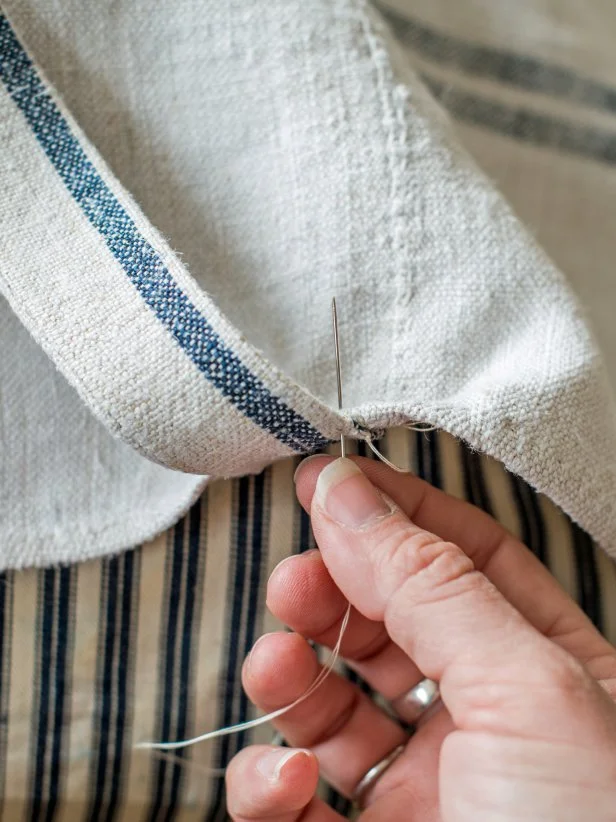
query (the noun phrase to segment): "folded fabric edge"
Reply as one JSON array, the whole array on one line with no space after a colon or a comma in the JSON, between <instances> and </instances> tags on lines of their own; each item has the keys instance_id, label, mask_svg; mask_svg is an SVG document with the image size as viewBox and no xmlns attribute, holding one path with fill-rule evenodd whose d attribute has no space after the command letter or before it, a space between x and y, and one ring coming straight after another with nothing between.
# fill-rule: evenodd
<instances>
[{"instance_id":1,"label":"folded fabric edge","mask_svg":"<svg viewBox=\"0 0 616 822\"><path fill-rule=\"evenodd\" d=\"M576 453L576 459L570 460L568 472L560 464L557 470L547 469L543 458L531 458L527 449L520 449L518 443L521 436L526 441L532 441L540 432L534 432L528 421L517 427L505 414L497 423L491 418L489 429L471 421L471 415L460 414L460 409L445 409L408 403L394 406L374 406L370 408L355 409L348 412L355 425L363 428L363 437L379 437L390 428L410 424L425 425L446 432L477 453L483 454L501 463L507 471L519 477L534 490L550 499L563 513L590 535L593 540L611 557L616 558L616 532L614 528L614 506L605 490L614 480L607 469L597 470L596 462L591 463L586 450L573 433L568 447ZM586 486L584 494L576 497L570 493L570 479L577 467L579 469L578 482Z\"/></svg>"},{"instance_id":2,"label":"folded fabric edge","mask_svg":"<svg viewBox=\"0 0 616 822\"><path fill-rule=\"evenodd\" d=\"M42 534L25 542L23 532L2 531L2 549L0 553L0 572L7 570L24 570L28 568L60 567L113 555L141 546L147 550L147 545L178 522L199 499L204 490L213 478L195 475L187 493L179 497L174 506L162 515L150 517L147 526L141 519L136 529L130 519L114 520L101 530L95 532L87 529L79 531L72 529L58 550L58 534ZM96 550L84 552L82 546L96 544ZM54 550L49 553L50 546Z\"/></svg>"}]
</instances>

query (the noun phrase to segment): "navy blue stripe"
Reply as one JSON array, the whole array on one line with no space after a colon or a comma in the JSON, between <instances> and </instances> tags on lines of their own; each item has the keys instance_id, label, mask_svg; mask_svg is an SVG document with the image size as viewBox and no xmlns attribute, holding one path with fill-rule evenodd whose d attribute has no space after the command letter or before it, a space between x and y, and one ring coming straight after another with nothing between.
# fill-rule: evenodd
<instances>
[{"instance_id":1,"label":"navy blue stripe","mask_svg":"<svg viewBox=\"0 0 616 822\"><path fill-rule=\"evenodd\" d=\"M416 472L419 477L429 482L431 473L430 468L430 460L426 459L425 444L422 433L415 432L414 439L415 452Z\"/></svg>"},{"instance_id":2,"label":"navy blue stripe","mask_svg":"<svg viewBox=\"0 0 616 822\"><path fill-rule=\"evenodd\" d=\"M344 818L348 816L352 809L352 803L344 796L331 786L327 790L326 803ZM344 676L363 693L371 699L374 699L375 693L368 683L349 667L344 666ZM380 451L380 445L376 445L378 446Z\"/></svg>"},{"instance_id":3,"label":"navy blue stripe","mask_svg":"<svg viewBox=\"0 0 616 822\"><path fill-rule=\"evenodd\" d=\"M297 503L299 509L298 513L299 525L299 529L298 552L303 552L311 549L315 547L314 537L313 536L309 514Z\"/></svg>"},{"instance_id":4,"label":"navy blue stripe","mask_svg":"<svg viewBox=\"0 0 616 822\"><path fill-rule=\"evenodd\" d=\"M109 755L109 747L113 698L114 649L116 637L117 599L120 570L120 558L115 557L103 561L102 595L99 622L99 631L105 626L104 639L99 648L99 663L103 671L98 678L97 696L100 703L96 733L97 745L97 756L95 778L95 791L90 810L90 822L98 822L105 798L107 767Z\"/></svg>"},{"instance_id":5,"label":"navy blue stripe","mask_svg":"<svg viewBox=\"0 0 616 822\"><path fill-rule=\"evenodd\" d=\"M50 712L53 650L54 593L55 577L57 572L53 569L46 569L39 573L39 603L38 608L40 616L39 637L37 652L38 660L36 675L38 682L38 710L37 727L35 739L34 770L30 794L31 798L29 822L38 822L45 797L45 763L47 752L49 716Z\"/></svg>"},{"instance_id":6,"label":"navy blue stripe","mask_svg":"<svg viewBox=\"0 0 616 822\"><path fill-rule=\"evenodd\" d=\"M442 32L405 14L401 14L381 4L375 3L390 24L393 32L400 41L412 48L425 59L433 61L441 66L452 67L471 76L482 77L534 93L541 93L589 108L616 113L616 88L594 80L564 66L550 63L538 58L498 48L476 44Z\"/></svg>"},{"instance_id":7,"label":"navy blue stripe","mask_svg":"<svg viewBox=\"0 0 616 822\"><path fill-rule=\"evenodd\" d=\"M161 634L161 642L163 650L163 663L160 673L162 681L162 697L159 702L162 706L162 713L158 738L165 741L171 739L174 707L175 664L179 616L179 610L181 606L182 580L184 561L184 528L185 522L182 518L174 529L171 561L170 578L166 600L167 616L165 627ZM168 763L161 759L155 766L155 777L156 789L150 812L150 822L158 822L160 813L165 807L165 789L167 785Z\"/></svg>"},{"instance_id":8,"label":"navy blue stripe","mask_svg":"<svg viewBox=\"0 0 616 822\"><path fill-rule=\"evenodd\" d=\"M294 496L293 503L295 507L295 512L293 534L293 553L302 553L315 547L315 543L310 521L310 517L299 503L296 496ZM295 465L296 469L301 460L296 460Z\"/></svg>"},{"instance_id":9,"label":"navy blue stripe","mask_svg":"<svg viewBox=\"0 0 616 822\"><path fill-rule=\"evenodd\" d=\"M191 509L188 517L189 529L189 543L185 577L184 611L181 629L179 667L179 677L177 677L177 689L176 700L177 704L175 730L172 739L184 739L187 735L187 727L191 663L192 659L193 623L195 608L195 601L199 567L199 541L201 518L201 504L199 500ZM166 822L170 822L177 808L180 794L180 787L184 769L177 761L172 767L171 784L164 818ZM182 759L185 755L186 751L182 750L177 752Z\"/></svg>"},{"instance_id":10,"label":"navy blue stripe","mask_svg":"<svg viewBox=\"0 0 616 822\"><path fill-rule=\"evenodd\" d=\"M248 702L239 682L242 660L254 643L261 590L261 575L263 560L264 503L265 499L265 472L257 477L240 479L234 483L234 499L233 504L234 530L233 568L229 578L229 597L231 608L226 669L221 680L224 687L222 713L219 722L222 727L245 721L248 717ZM247 743L247 734L242 733L218 739L217 767L225 768L233 755ZM217 822L228 819L224 805L224 784L220 779L214 790L210 806L205 816L206 822ZM250 507L251 494L253 501L252 512Z\"/></svg>"},{"instance_id":11,"label":"navy blue stripe","mask_svg":"<svg viewBox=\"0 0 616 822\"><path fill-rule=\"evenodd\" d=\"M601 590L598 575L598 570L594 553L595 547L591 537L575 523L571 523L572 540L577 573L577 601L600 632L603 628L603 614Z\"/></svg>"},{"instance_id":12,"label":"navy blue stripe","mask_svg":"<svg viewBox=\"0 0 616 822\"><path fill-rule=\"evenodd\" d=\"M5 780L7 751L6 750L9 718L8 709L9 705L12 647L12 589L13 577L11 573L7 571L0 573L0 820L2 816L3 803L6 792Z\"/></svg>"},{"instance_id":13,"label":"navy blue stripe","mask_svg":"<svg viewBox=\"0 0 616 822\"><path fill-rule=\"evenodd\" d=\"M58 597L56 615L56 648L53 717L53 729L48 794L45 822L53 820L61 793L62 782L61 778L62 752L65 701L70 692L71 674L69 670L70 635L72 628L70 620L72 600L72 568L64 567L56 571L59 577L58 586Z\"/></svg>"},{"instance_id":14,"label":"navy blue stripe","mask_svg":"<svg viewBox=\"0 0 616 822\"><path fill-rule=\"evenodd\" d=\"M233 482L233 513L234 527L232 559L233 563L233 572L229 577L229 598L231 610L227 644L226 667L221 678L221 684L223 688L221 716L219 722L220 727L228 726L236 722L233 710L238 663L247 556L247 539L250 478L244 477ZM222 780L218 780L214 789L210 805L204 818L208 822L216 822L227 818L224 806L224 785ZM232 747L232 742L237 742L235 737L226 736L218 740L216 762L217 768L226 768L235 751Z\"/></svg>"},{"instance_id":15,"label":"navy blue stripe","mask_svg":"<svg viewBox=\"0 0 616 822\"><path fill-rule=\"evenodd\" d=\"M476 452L471 450L466 444L462 443L460 445L462 457L462 462L464 481L465 495L466 499L487 513L493 516L493 509L489 493L486 485L481 462L481 455Z\"/></svg>"},{"instance_id":16,"label":"navy blue stripe","mask_svg":"<svg viewBox=\"0 0 616 822\"><path fill-rule=\"evenodd\" d=\"M115 741L112 765L111 782L105 822L110 822L114 818L119 805L121 779L123 775L124 755L124 738L125 730L128 720L128 676L132 650L132 609L134 592L133 587L136 582L135 567L136 551L129 551L123 555L123 585L120 606L120 627L117 654L116 689L115 734Z\"/></svg>"},{"instance_id":17,"label":"navy blue stripe","mask_svg":"<svg viewBox=\"0 0 616 822\"><path fill-rule=\"evenodd\" d=\"M434 431L428 432L415 432L415 441L417 472L420 477L426 480L435 487L442 488L442 481L438 437L438 432Z\"/></svg>"},{"instance_id":18,"label":"navy blue stripe","mask_svg":"<svg viewBox=\"0 0 616 822\"><path fill-rule=\"evenodd\" d=\"M135 551L128 551L119 558L115 557L103 562L103 575L101 595L99 665L100 672L97 677L97 713L95 735L97 742L97 756L94 775L94 797L90 807L89 822L110 821L114 816L118 807L124 757L124 736L127 719L127 699L129 656L131 652L132 605L134 577Z\"/></svg>"},{"instance_id":19,"label":"navy blue stripe","mask_svg":"<svg viewBox=\"0 0 616 822\"><path fill-rule=\"evenodd\" d=\"M92 225L96 228L142 298L205 377L247 417L291 448L302 451L313 451L323 447L327 442L323 435L270 391L240 360L224 342L179 287L155 250L140 233L128 214L104 182L72 133L68 124L53 101L5 17L0 14L0 78L26 119L42 148L72 196Z\"/></svg>"},{"instance_id":20,"label":"navy blue stripe","mask_svg":"<svg viewBox=\"0 0 616 822\"><path fill-rule=\"evenodd\" d=\"M231 583L233 587L230 593L232 604L231 622L229 636L229 648L225 688L226 699L224 708L223 725L231 724L234 720L233 708L237 669L240 658L240 640L242 629L242 623L248 556L249 508L250 487L251 479L247 477L239 480L237 490L237 503L234 559L235 571ZM222 768L228 764L231 742L237 743L237 737L223 737L221 741L220 759Z\"/></svg>"},{"instance_id":21,"label":"navy blue stripe","mask_svg":"<svg viewBox=\"0 0 616 822\"><path fill-rule=\"evenodd\" d=\"M433 94L452 115L461 121L489 129L510 138L540 147L547 147L581 156L611 165L616 164L616 132L608 130L588 127L518 107L512 107L463 91L423 73L422 78Z\"/></svg>"},{"instance_id":22,"label":"navy blue stripe","mask_svg":"<svg viewBox=\"0 0 616 822\"><path fill-rule=\"evenodd\" d=\"M243 658L247 657L255 641L258 618L258 610L261 594L261 581L263 566L263 536L265 523L264 508L267 470L253 478L253 508L250 573L248 579L248 598L246 616ZM247 719L250 703L244 689L240 687L240 721ZM238 747L243 747L246 742L244 733L238 735Z\"/></svg>"},{"instance_id":23,"label":"navy blue stripe","mask_svg":"<svg viewBox=\"0 0 616 822\"><path fill-rule=\"evenodd\" d=\"M353 670L346 665L344 669L345 676L351 683L355 685L365 694L371 698L375 697L375 692L368 683Z\"/></svg>"},{"instance_id":24,"label":"navy blue stripe","mask_svg":"<svg viewBox=\"0 0 616 822\"><path fill-rule=\"evenodd\" d=\"M544 520L536 493L518 476L509 473L509 479L520 525L520 537L523 543L545 564L547 563L546 534L546 529Z\"/></svg>"}]
</instances>

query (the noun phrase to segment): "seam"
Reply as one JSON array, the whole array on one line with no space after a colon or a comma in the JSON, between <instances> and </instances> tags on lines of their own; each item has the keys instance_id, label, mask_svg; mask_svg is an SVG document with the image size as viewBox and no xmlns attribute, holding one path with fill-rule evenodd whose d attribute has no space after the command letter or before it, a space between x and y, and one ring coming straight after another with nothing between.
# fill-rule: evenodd
<instances>
[{"instance_id":1,"label":"seam","mask_svg":"<svg viewBox=\"0 0 616 822\"><path fill-rule=\"evenodd\" d=\"M381 27L376 19L376 12L369 8L368 3L363 2L359 8L359 16L365 40L374 69L381 106L383 127L386 139L385 144L390 176L390 211L389 216L394 267L398 282L394 299L393 359L394 367L388 371L385 393L390 396L389 382L397 371L397 365L400 361L400 329L403 312L407 307L409 298L406 281L412 272L408 263L408 247L402 182L407 172L407 147L408 132L405 109L410 91L401 84L397 84Z\"/></svg>"}]
</instances>

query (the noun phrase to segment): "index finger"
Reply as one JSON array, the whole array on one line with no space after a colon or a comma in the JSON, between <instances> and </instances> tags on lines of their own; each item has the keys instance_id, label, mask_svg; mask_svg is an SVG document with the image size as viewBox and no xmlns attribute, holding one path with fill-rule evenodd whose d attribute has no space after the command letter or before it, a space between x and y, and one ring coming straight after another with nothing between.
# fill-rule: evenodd
<instances>
[{"instance_id":1,"label":"index finger","mask_svg":"<svg viewBox=\"0 0 616 822\"><path fill-rule=\"evenodd\" d=\"M331 575L354 606L371 619L384 621L392 639L412 658L425 675L440 682L442 695L458 727L563 739L575 734L578 740L594 740L605 732L603 713L597 709L605 696L563 650L545 638L504 598L457 545L421 528L379 493L354 462L342 458L321 466L311 504L313 530ZM571 691L582 688L590 695L563 724L562 717L571 713ZM305 471L299 470L298 487L302 493Z\"/></svg>"}]
</instances>

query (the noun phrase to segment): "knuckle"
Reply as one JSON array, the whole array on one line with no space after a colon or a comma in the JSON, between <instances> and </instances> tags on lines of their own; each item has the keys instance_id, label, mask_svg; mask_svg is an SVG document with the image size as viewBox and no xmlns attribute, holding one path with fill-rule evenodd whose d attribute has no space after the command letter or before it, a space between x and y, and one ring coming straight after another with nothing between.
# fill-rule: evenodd
<instances>
[{"instance_id":1,"label":"knuckle","mask_svg":"<svg viewBox=\"0 0 616 822\"><path fill-rule=\"evenodd\" d=\"M485 584L485 578L476 570L472 561L457 545L424 531L411 533L398 531L386 539L376 560L377 575L381 582L386 601L385 622L389 627L399 614L402 620L410 605L422 605L447 601L458 595L470 592Z\"/></svg>"},{"instance_id":2,"label":"knuckle","mask_svg":"<svg viewBox=\"0 0 616 822\"><path fill-rule=\"evenodd\" d=\"M449 596L448 586L463 579L471 586L483 578L478 573L470 574L475 571L473 561L455 544L448 542L440 542L434 546L422 569L427 582L426 593L430 592L437 598Z\"/></svg>"},{"instance_id":3,"label":"knuckle","mask_svg":"<svg viewBox=\"0 0 616 822\"><path fill-rule=\"evenodd\" d=\"M455 544L441 539L435 535L425 531L410 532L406 529L396 529L392 534L385 535L385 539L380 542L375 557L376 572L395 590L409 579L415 579L421 576L425 583L423 587L437 592L449 583L459 579L474 570L474 564L466 554Z\"/></svg>"}]
</instances>

